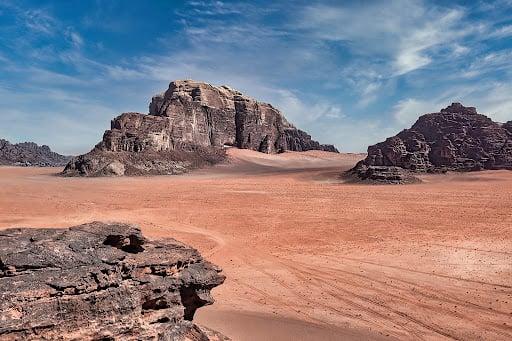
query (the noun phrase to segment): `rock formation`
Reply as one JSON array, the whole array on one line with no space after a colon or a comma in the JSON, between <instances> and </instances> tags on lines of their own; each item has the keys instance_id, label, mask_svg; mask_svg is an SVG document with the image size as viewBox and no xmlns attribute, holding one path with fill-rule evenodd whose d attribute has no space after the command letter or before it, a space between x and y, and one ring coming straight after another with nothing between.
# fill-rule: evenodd
<instances>
[{"instance_id":1,"label":"rock formation","mask_svg":"<svg viewBox=\"0 0 512 341\"><path fill-rule=\"evenodd\" d=\"M364 164L358 163L355 168L351 169L345 174L345 178L348 182L363 183L368 183L401 184L407 184L421 182L418 178L413 175L413 172L403 168L394 166L368 166Z\"/></svg>"},{"instance_id":2,"label":"rock formation","mask_svg":"<svg viewBox=\"0 0 512 341\"><path fill-rule=\"evenodd\" d=\"M169 118L172 129L169 139L173 145L177 143L192 144L204 146L219 146L228 145L269 153L276 153L288 150L294 151L317 150L336 151L333 145L321 145L315 141L306 133L297 129L287 121L281 113L270 104L258 102L226 86L216 87L205 83L190 81L175 81L170 84L169 88L165 93L155 96L150 103L150 115Z\"/></svg>"},{"instance_id":3,"label":"rock formation","mask_svg":"<svg viewBox=\"0 0 512 341\"><path fill-rule=\"evenodd\" d=\"M110 130L106 131L101 142L88 154L73 159L64 170L64 175L101 175L172 174L180 173L188 169L221 161L224 155L223 150L224 146L233 146L268 153L276 153L287 151L323 150L337 152L333 145L321 145L305 132L297 129L287 121L280 112L269 104L258 102L226 86L219 87L204 83L186 80L171 82L168 90L164 93L153 97L149 106L149 114L131 113L124 113L112 121Z\"/></svg>"},{"instance_id":4,"label":"rock formation","mask_svg":"<svg viewBox=\"0 0 512 341\"><path fill-rule=\"evenodd\" d=\"M368 148L368 156L347 173L361 180L380 182L398 183L414 181L413 173L456 171L472 171L488 169L512 169L512 121L502 124L493 121L484 115L478 113L474 107L466 107L459 103L454 103L437 113L431 113L421 116L410 129L405 129L395 136Z\"/></svg>"},{"instance_id":5,"label":"rock formation","mask_svg":"<svg viewBox=\"0 0 512 341\"><path fill-rule=\"evenodd\" d=\"M23 166L55 167L64 166L70 159L70 157L61 155L54 152L46 145L40 146L32 142L28 142L13 144L3 139L0 139L0 165Z\"/></svg>"},{"instance_id":6,"label":"rock formation","mask_svg":"<svg viewBox=\"0 0 512 341\"><path fill-rule=\"evenodd\" d=\"M65 229L9 229L0 232L0 340L197 340L228 340L221 335L209 329L195 325L192 321L196 309L213 302L209 290L223 283L224 279L220 269L202 258L197 251L172 239L159 242L145 239L138 228L123 224L107 224L97 222Z\"/></svg>"}]
</instances>

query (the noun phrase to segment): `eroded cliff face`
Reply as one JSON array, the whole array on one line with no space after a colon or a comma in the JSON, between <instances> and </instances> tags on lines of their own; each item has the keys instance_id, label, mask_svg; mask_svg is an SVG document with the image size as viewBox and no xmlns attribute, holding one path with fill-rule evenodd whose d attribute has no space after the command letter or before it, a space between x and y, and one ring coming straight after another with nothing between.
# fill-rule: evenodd
<instances>
[{"instance_id":1,"label":"eroded cliff face","mask_svg":"<svg viewBox=\"0 0 512 341\"><path fill-rule=\"evenodd\" d=\"M0 340L220 340L228 340L224 336L192 322L196 309L214 303L209 290L223 283L224 279L219 268L203 259L196 250L174 240L150 241L143 237L137 227L116 223L108 224L97 222L64 229L9 229L0 232Z\"/></svg>"},{"instance_id":2,"label":"eroded cliff face","mask_svg":"<svg viewBox=\"0 0 512 341\"><path fill-rule=\"evenodd\" d=\"M297 129L287 121L280 111L269 104L256 101L231 88L224 86L217 87L204 83L192 81L176 81L171 83L168 90L163 94L153 97L150 106L150 115L168 117L173 130L170 135L171 141L177 141L187 144L198 144L202 146L214 146L231 145L239 148L250 149L268 153L276 153L288 150L297 151L303 151L313 149L335 151L333 146L321 145L304 132Z\"/></svg>"},{"instance_id":3,"label":"eroded cliff face","mask_svg":"<svg viewBox=\"0 0 512 341\"><path fill-rule=\"evenodd\" d=\"M222 151L225 146L232 146L267 153L276 153L287 151L323 150L337 152L333 145L322 145L312 139L310 135L296 128L288 122L280 112L269 104L256 101L226 86L218 87L205 83L187 80L171 82L168 90L164 93L153 97L149 106L149 114L125 113L112 120L111 129L105 132L103 139L92 152L71 161L63 173L69 175L94 175L175 174L188 169L220 161L223 155ZM202 164L201 159L193 156L209 155ZM158 166L151 165L156 158ZM162 165L167 162L167 167Z\"/></svg>"},{"instance_id":4,"label":"eroded cliff face","mask_svg":"<svg viewBox=\"0 0 512 341\"><path fill-rule=\"evenodd\" d=\"M459 103L454 103L437 113L426 114L420 117L410 129L406 129L385 141L369 147L367 158L360 162L348 173L364 180L394 183L409 182L413 181L412 173L457 171L472 171L488 169L512 169L512 122L501 124L493 121L484 115L478 113L474 107L466 107Z\"/></svg>"}]
</instances>

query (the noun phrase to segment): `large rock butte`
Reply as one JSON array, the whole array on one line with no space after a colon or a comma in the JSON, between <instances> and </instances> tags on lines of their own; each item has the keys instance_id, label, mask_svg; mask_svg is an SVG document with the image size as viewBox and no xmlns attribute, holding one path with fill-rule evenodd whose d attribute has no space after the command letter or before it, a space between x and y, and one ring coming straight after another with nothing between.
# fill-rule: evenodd
<instances>
[{"instance_id":1,"label":"large rock butte","mask_svg":"<svg viewBox=\"0 0 512 341\"><path fill-rule=\"evenodd\" d=\"M337 152L334 146L320 144L309 135L290 124L280 112L270 104L258 102L226 86L215 86L205 83L188 80L171 82L168 90L164 93L153 97L149 106L149 114L133 113L124 113L112 121L110 130L106 131L101 142L89 153L71 160L64 171L64 175L104 175L173 174L180 173L192 168L221 161L224 156L223 146L232 146L267 153L277 153L287 151L323 150Z\"/></svg>"},{"instance_id":2,"label":"large rock butte","mask_svg":"<svg viewBox=\"0 0 512 341\"><path fill-rule=\"evenodd\" d=\"M69 161L71 157L61 155L52 151L48 146L44 145L40 146L32 142L25 142L16 144L12 144L8 141L0 138L0 165L23 166L55 167L64 166Z\"/></svg>"},{"instance_id":3,"label":"large rock butte","mask_svg":"<svg viewBox=\"0 0 512 341\"><path fill-rule=\"evenodd\" d=\"M410 129L406 129L378 144L368 147L368 156L349 171L348 175L359 180L370 182L396 183L413 182L418 180L413 177L415 173L455 171L473 171L489 169L512 169L512 120L504 124L495 122L484 115L478 113L474 107L466 107L459 103L454 103L439 112L426 114L420 117Z\"/></svg>"},{"instance_id":4,"label":"large rock butte","mask_svg":"<svg viewBox=\"0 0 512 341\"><path fill-rule=\"evenodd\" d=\"M152 241L145 239L137 227L115 223L108 224L96 222L65 229L41 229L19 228L0 231L0 340L198 340L229 340L218 333L192 323L196 309L213 302L209 290L223 283L225 277L220 274L220 269L202 258L196 250L174 240Z\"/></svg>"}]
</instances>

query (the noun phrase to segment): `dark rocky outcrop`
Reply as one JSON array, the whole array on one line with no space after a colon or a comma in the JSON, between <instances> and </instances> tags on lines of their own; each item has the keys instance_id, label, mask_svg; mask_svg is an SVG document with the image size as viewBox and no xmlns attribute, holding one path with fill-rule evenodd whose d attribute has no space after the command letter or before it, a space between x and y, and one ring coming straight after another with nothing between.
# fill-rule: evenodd
<instances>
[{"instance_id":1,"label":"dark rocky outcrop","mask_svg":"<svg viewBox=\"0 0 512 341\"><path fill-rule=\"evenodd\" d=\"M367 183L371 184L375 183L398 184L407 184L419 182L419 179L410 171L400 167L392 166L369 166L362 164L358 164L358 166L345 174L345 178L347 182L360 183Z\"/></svg>"},{"instance_id":2,"label":"dark rocky outcrop","mask_svg":"<svg viewBox=\"0 0 512 341\"><path fill-rule=\"evenodd\" d=\"M512 169L512 122L501 124L493 121L484 115L478 113L474 107L466 107L459 103L454 103L437 113L426 114L420 117L410 129L405 129L395 136L368 148L368 156L347 173L351 176L364 180L372 180L376 182L393 183L410 182L414 173L457 171L472 171L490 169Z\"/></svg>"},{"instance_id":3,"label":"dark rocky outcrop","mask_svg":"<svg viewBox=\"0 0 512 341\"><path fill-rule=\"evenodd\" d=\"M114 119L111 124L111 129L105 132L103 139L90 153L74 159L69 163L64 171L64 175L102 175L175 174L197 167L218 162L223 159L225 145L268 153L276 153L287 151L323 150L337 152L333 145L321 145L305 132L297 129L287 121L280 112L269 104L258 102L226 86L217 87L206 83L187 80L171 82L168 90L164 93L153 97L149 106L149 114L125 113Z\"/></svg>"},{"instance_id":4,"label":"dark rocky outcrop","mask_svg":"<svg viewBox=\"0 0 512 341\"><path fill-rule=\"evenodd\" d=\"M65 176L112 176L135 175L172 175L185 173L193 169L215 164L225 160L226 155L225 150L218 148L207 148L196 146L192 146L188 149L172 149L160 151L149 148L139 152L122 151L116 152L106 150L99 146L88 153L71 159L61 174Z\"/></svg>"},{"instance_id":5,"label":"dark rocky outcrop","mask_svg":"<svg viewBox=\"0 0 512 341\"><path fill-rule=\"evenodd\" d=\"M134 226L114 223L110 224L96 222L65 229L11 229L0 231L0 340L203 340L228 340L221 335L208 329L193 324L192 319L197 308L213 303L210 290L224 282L219 268L203 259L196 250L174 240L150 241L143 237L139 229Z\"/></svg>"},{"instance_id":6,"label":"dark rocky outcrop","mask_svg":"<svg viewBox=\"0 0 512 341\"><path fill-rule=\"evenodd\" d=\"M69 161L71 157L61 155L52 151L47 145L38 146L36 143L28 142L13 144L6 140L0 138L0 165L23 166L53 167L64 166Z\"/></svg>"}]
</instances>

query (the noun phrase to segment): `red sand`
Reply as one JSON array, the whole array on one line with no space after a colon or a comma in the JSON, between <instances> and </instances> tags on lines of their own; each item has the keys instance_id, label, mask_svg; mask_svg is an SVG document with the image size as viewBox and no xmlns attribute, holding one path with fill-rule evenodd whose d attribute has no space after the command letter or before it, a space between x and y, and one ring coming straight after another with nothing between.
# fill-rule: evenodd
<instances>
[{"instance_id":1,"label":"red sand","mask_svg":"<svg viewBox=\"0 0 512 341\"><path fill-rule=\"evenodd\" d=\"M238 340L429 339L472 339L501 340L512 339L512 172L502 171L426 176L422 184L402 186L373 186L344 184L336 178L341 169L348 169L362 156L321 152L291 153L276 156L231 149L232 163L182 176L123 178L63 178L52 176L58 169L0 167L0 228L25 226L40 227L65 227L95 220L120 221L139 224L149 237L172 236L196 247L209 259L223 268L227 277L226 283L215 290L216 304L198 311L197 320Z\"/></svg>"}]
</instances>

